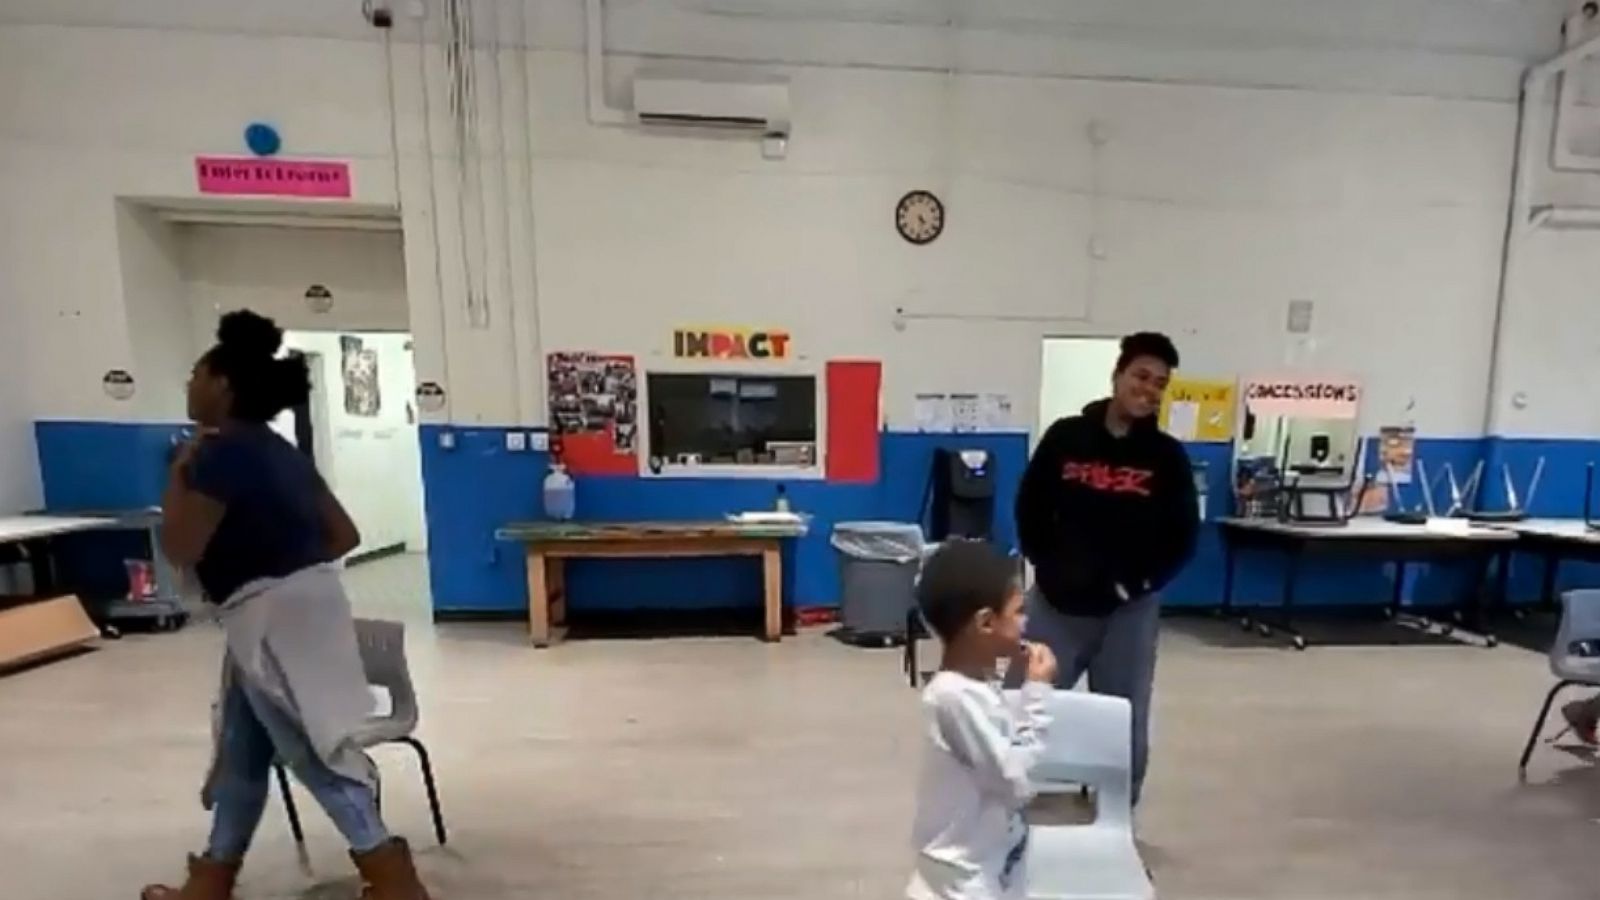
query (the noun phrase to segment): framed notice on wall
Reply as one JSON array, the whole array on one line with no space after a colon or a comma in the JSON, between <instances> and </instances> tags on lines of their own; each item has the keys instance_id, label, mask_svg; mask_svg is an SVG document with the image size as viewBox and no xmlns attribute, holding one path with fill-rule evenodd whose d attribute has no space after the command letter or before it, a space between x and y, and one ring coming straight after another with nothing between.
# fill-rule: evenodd
<instances>
[{"instance_id":1,"label":"framed notice on wall","mask_svg":"<svg viewBox=\"0 0 1600 900\"><path fill-rule=\"evenodd\" d=\"M634 357L626 355L573 352L555 352L548 355L547 385L550 408L549 422L553 438L560 443L560 459L572 474L638 475L638 385Z\"/></svg>"}]
</instances>

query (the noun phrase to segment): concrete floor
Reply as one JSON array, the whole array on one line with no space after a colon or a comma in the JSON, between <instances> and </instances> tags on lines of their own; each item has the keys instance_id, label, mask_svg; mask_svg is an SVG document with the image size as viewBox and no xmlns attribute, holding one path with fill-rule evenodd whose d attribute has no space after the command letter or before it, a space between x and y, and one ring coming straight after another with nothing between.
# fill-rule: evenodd
<instances>
[{"instance_id":1,"label":"concrete floor","mask_svg":"<svg viewBox=\"0 0 1600 900\"><path fill-rule=\"evenodd\" d=\"M380 751L390 823L421 847L420 863L439 900L510 898L888 898L900 896L909 862L906 840L918 747L917 708L893 653L851 649L814 632L771 646L740 638L575 642L545 653L530 649L518 625L427 626L412 564L400 561L350 573L364 611L412 618L411 649L452 838L448 851L433 846L416 770L403 749ZM1315 648L1302 654L1264 646L1224 647L1203 629L1170 622L1162 646L1153 774L1140 826L1161 897L1206 900L1594 898L1600 890L1600 780L1590 762L1552 748L1539 751L1527 787L1515 782L1516 752L1549 679L1539 656L1516 648L1425 647ZM130 637L89 654L0 678L0 858L7 900L134 897L138 884L174 875L206 830L196 791L208 748L207 706L214 683L221 635L201 623L175 635ZM306 797L310 868L298 861L278 803L271 804L242 886L241 898L346 898L355 890L336 835Z\"/></svg>"}]
</instances>

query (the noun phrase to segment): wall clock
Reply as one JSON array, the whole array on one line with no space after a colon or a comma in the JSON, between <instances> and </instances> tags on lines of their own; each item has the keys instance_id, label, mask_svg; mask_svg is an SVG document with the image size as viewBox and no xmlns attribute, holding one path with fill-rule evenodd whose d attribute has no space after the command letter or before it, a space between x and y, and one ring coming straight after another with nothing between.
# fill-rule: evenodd
<instances>
[{"instance_id":1,"label":"wall clock","mask_svg":"<svg viewBox=\"0 0 1600 900\"><path fill-rule=\"evenodd\" d=\"M913 190L904 195L899 201L896 208L896 226L901 236L909 242L919 245L928 244L940 236L945 225L945 212L942 202L931 192L924 190Z\"/></svg>"}]
</instances>

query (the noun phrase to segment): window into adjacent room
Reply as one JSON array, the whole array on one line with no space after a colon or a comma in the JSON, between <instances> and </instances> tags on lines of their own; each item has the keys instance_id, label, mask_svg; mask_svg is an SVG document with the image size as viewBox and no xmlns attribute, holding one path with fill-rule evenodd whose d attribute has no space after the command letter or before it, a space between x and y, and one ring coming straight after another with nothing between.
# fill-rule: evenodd
<instances>
[{"instance_id":1,"label":"window into adjacent room","mask_svg":"<svg viewBox=\"0 0 1600 900\"><path fill-rule=\"evenodd\" d=\"M650 373L646 376L649 411L649 448L653 467L740 466L812 467L817 464L817 382L814 375L760 375L713 373Z\"/></svg>"}]
</instances>

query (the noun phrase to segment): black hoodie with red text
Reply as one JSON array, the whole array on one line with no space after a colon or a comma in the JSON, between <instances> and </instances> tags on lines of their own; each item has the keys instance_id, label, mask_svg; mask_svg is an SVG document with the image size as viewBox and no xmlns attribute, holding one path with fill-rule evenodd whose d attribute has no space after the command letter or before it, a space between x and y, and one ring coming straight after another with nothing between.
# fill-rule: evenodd
<instances>
[{"instance_id":1,"label":"black hoodie with red text","mask_svg":"<svg viewBox=\"0 0 1600 900\"><path fill-rule=\"evenodd\" d=\"M1107 616L1128 600L1160 590L1175 576L1193 552L1199 526L1196 493L1189 459L1181 443L1158 429L1154 417L1135 422L1124 437L1114 436L1105 425L1107 399L1086 405L1081 414L1056 421L1043 435L1024 473L1015 507L1021 550L1034 567L1036 585L1054 608L1070 616Z\"/></svg>"}]
</instances>

